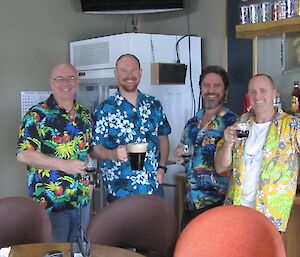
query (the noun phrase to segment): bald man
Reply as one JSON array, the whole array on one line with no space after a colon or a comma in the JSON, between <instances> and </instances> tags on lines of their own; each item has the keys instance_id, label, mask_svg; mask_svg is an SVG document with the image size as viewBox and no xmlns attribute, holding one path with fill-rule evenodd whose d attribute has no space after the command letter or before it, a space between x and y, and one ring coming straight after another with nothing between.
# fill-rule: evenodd
<instances>
[{"instance_id":1,"label":"bald man","mask_svg":"<svg viewBox=\"0 0 300 257\"><path fill-rule=\"evenodd\" d=\"M77 223L80 224L79 207L82 207L83 225L86 226L88 222L90 213L90 185L84 174L84 161L87 157L92 133L92 122L90 114L85 110L74 100L76 92L79 88L79 80L78 73L74 66L67 63L63 63L55 66L52 70L49 78L49 82L52 92L48 99L30 108L27 114L23 117L22 124L20 128L17 149L17 160L27 165L27 177L30 197L35 201L40 203L48 213L51 220L54 240L60 242L72 242L79 234Z\"/></svg>"},{"instance_id":2,"label":"bald man","mask_svg":"<svg viewBox=\"0 0 300 257\"><path fill-rule=\"evenodd\" d=\"M242 115L240 119L250 125L250 132L248 138L242 140L237 138L236 128L235 125L226 128L224 132L224 137L218 146L215 156L215 165L217 172L221 172L232 169L232 179L228 189L225 204L241 205L254 208L268 217L282 233L286 230L297 185L297 178L299 167L300 141L299 141L300 119L290 115L274 107L273 100L276 96L276 91L272 77L265 74L257 74L251 78L248 84L248 94L250 98L251 108L250 112Z\"/></svg>"}]
</instances>

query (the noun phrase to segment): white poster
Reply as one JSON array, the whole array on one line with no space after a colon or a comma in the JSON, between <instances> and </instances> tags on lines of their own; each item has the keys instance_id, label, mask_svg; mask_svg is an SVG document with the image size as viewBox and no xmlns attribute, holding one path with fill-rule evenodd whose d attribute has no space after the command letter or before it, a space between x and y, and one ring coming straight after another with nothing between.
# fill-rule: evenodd
<instances>
[{"instance_id":1,"label":"white poster","mask_svg":"<svg viewBox=\"0 0 300 257\"><path fill-rule=\"evenodd\" d=\"M21 91L21 118L23 118L23 117L32 106L37 104L47 99L51 93L51 91Z\"/></svg>"}]
</instances>

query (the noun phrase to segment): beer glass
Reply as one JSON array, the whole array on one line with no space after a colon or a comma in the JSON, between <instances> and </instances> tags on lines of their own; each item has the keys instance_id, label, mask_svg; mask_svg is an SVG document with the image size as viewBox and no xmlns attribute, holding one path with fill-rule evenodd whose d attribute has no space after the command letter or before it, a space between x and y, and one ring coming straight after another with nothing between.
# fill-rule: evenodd
<instances>
[{"instance_id":1,"label":"beer glass","mask_svg":"<svg viewBox=\"0 0 300 257\"><path fill-rule=\"evenodd\" d=\"M96 174L97 172L97 159L93 158L92 159L89 155L86 160L84 164L85 168L85 173L90 174Z\"/></svg>"},{"instance_id":2,"label":"beer glass","mask_svg":"<svg viewBox=\"0 0 300 257\"><path fill-rule=\"evenodd\" d=\"M143 170L145 157L146 155L147 147L148 143L132 143L127 145L127 150L131 167L132 170L134 171L138 171Z\"/></svg>"},{"instance_id":3,"label":"beer glass","mask_svg":"<svg viewBox=\"0 0 300 257\"><path fill-rule=\"evenodd\" d=\"M246 122L237 122L235 125L236 130L237 134L237 138L241 140L244 139L246 139L249 135L249 124Z\"/></svg>"},{"instance_id":4,"label":"beer glass","mask_svg":"<svg viewBox=\"0 0 300 257\"><path fill-rule=\"evenodd\" d=\"M191 145L187 144L182 144L182 159L183 157L184 161L188 161L191 157L193 153L193 147Z\"/></svg>"}]
</instances>

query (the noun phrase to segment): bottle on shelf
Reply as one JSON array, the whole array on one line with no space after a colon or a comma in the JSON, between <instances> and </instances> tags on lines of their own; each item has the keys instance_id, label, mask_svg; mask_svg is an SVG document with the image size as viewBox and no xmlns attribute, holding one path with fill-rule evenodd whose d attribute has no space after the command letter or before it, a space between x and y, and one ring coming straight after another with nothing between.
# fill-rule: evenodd
<instances>
[{"instance_id":1,"label":"bottle on shelf","mask_svg":"<svg viewBox=\"0 0 300 257\"><path fill-rule=\"evenodd\" d=\"M286 0L286 17L289 18L294 17L295 15L295 0Z\"/></svg>"},{"instance_id":2,"label":"bottle on shelf","mask_svg":"<svg viewBox=\"0 0 300 257\"><path fill-rule=\"evenodd\" d=\"M260 22L261 14L260 16L261 6L260 0L252 0L248 6L249 6L249 23L256 23Z\"/></svg>"},{"instance_id":3,"label":"bottle on shelf","mask_svg":"<svg viewBox=\"0 0 300 257\"><path fill-rule=\"evenodd\" d=\"M263 22L271 21L272 19L272 4L271 0L263 0L261 1L260 10L260 21Z\"/></svg>"},{"instance_id":4,"label":"bottle on shelf","mask_svg":"<svg viewBox=\"0 0 300 257\"><path fill-rule=\"evenodd\" d=\"M278 110L276 111L282 110L281 99L280 100L280 95L278 92L276 96L273 100L273 104L275 108L276 109Z\"/></svg>"},{"instance_id":5,"label":"bottle on shelf","mask_svg":"<svg viewBox=\"0 0 300 257\"><path fill-rule=\"evenodd\" d=\"M300 0L295 0L294 3L294 15L296 16L300 16Z\"/></svg>"},{"instance_id":6,"label":"bottle on shelf","mask_svg":"<svg viewBox=\"0 0 300 257\"><path fill-rule=\"evenodd\" d=\"M299 81L294 81L294 85L292 93L291 104L291 111L293 115L298 116L300 115L299 111L300 96Z\"/></svg>"},{"instance_id":7,"label":"bottle on shelf","mask_svg":"<svg viewBox=\"0 0 300 257\"><path fill-rule=\"evenodd\" d=\"M249 5L248 0L241 0L239 8L240 10L240 24L248 24L249 22Z\"/></svg>"}]
</instances>

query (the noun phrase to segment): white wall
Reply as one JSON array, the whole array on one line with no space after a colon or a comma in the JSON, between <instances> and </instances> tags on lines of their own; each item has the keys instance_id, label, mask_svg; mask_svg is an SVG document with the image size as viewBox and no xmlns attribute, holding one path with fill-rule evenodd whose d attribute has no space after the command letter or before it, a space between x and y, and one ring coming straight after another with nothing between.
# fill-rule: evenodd
<instances>
[{"instance_id":1,"label":"white wall","mask_svg":"<svg viewBox=\"0 0 300 257\"><path fill-rule=\"evenodd\" d=\"M27 195L25 166L18 163L15 158L15 152L18 128L20 121L20 90L48 90L48 75L52 66L58 62L69 61L68 42L93 37L125 32L125 26L130 32L130 19L125 15L89 15L81 12L79 0L1 0L0 17L0 134L2 146L0 150L0 197L12 195ZM175 34L188 34L189 29L191 34L196 34L204 38L203 45L203 53L204 65L213 64L218 64L226 67L226 47L225 12L226 2L221 0L186 0L188 5L185 12L141 15L141 32ZM189 16L185 15L187 10Z\"/></svg>"}]
</instances>

